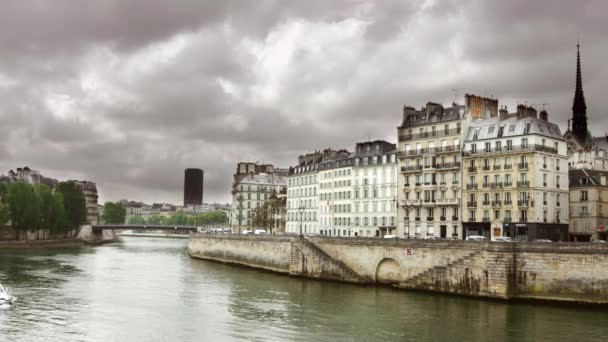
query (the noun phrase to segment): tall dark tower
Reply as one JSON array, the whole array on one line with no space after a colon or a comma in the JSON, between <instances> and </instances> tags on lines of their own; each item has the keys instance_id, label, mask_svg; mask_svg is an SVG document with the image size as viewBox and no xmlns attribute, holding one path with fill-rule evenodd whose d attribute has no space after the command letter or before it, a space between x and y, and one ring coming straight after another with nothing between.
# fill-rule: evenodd
<instances>
[{"instance_id":1,"label":"tall dark tower","mask_svg":"<svg viewBox=\"0 0 608 342\"><path fill-rule=\"evenodd\" d=\"M587 142L588 137L587 122L586 109L587 109L583 92L582 81L581 69L580 54L580 48L578 43L577 45L577 59L576 82L576 86L575 93L572 110L573 111L572 128L573 133L578 139L584 143Z\"/></svg>"},{"instance_id":2,"label":"tall dark tower","mask_svg":"<svg viewBox=\"0 0 608 342\"><path fill-rule=\"evenodd\" d=\"M203 193L203 180L204 174L203 170L199 169L189 168L185 170L184 181L184 206L193 205L202 205Z\"/></svg>"}]
</instances>

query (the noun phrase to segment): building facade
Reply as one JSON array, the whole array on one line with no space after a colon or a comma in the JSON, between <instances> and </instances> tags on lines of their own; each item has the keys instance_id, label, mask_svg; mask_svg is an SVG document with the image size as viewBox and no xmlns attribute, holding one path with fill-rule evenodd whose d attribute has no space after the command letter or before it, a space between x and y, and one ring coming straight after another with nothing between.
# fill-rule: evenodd
<instances>
[{"instance_id":1,"label":"building facade","mask_svg":"<svg viewBox=\"0 0 608 342\"><path fill-rule=\"evenodd\" d=\"M532 241L536 239L550 239L554 241L563 241L567 240L568 216L567 145L557 125L549 122L547 112L543 110L538 118L536 109L519 104L516 113L509 114L506 108L501 108L498 116L473 120L470 125L463 149L463 178L464 184L463 237L474 235L482 235L489 239L501 236L508 236L521 241Z\"/></svg>"},{"instance_id":2,"label":"building facade","mask_svg":"<svg viewBox=\"0 0 608 342\"><path fill-rule=\"evenodd\" d=\"M319 234L331 236L357 236L352 227L353 194L352 183L353 161L352 154L342 153L344 154L337 154L336 158L328 158L320 163L318 177L319 199Z\"/></svg>"},{"instance_id":3,"label":"building facade","mask_svg":"<svg viewBox=\"0 0 608 342\"><path fill-rule=\"evenodd\" d=\"M100 213L98 201L98 193L97 188L95 183L90 181L81 181L75 180L74 182L79 186L85 197L85 201L87 213L87 223L91 225L96 225L99 221L99 217Z\"/></svg>"},{"instance_id":4,"label":"building facade","mask_svg":"<svg viewBox=\"0 0 608 342\"><path fill-rule=\"evenodd\" d=\"M398 204L397 223L397 236L407 238L431 236L445 238L461 237L461 196L462 192L461 151L463 136L470 121L470 114L466 112L468 107L454 104L446 108L439 104L430 102L420 110L407 106L403 108L403 122L398 128L399 144L398 159L397 200ZM464 103L475 103L477 116L493 110L488 106L494 102L489 99L466 95Z\"/></svg>"},{"instance_id":5,"label":"building facade","mask_svg":"<svg viewBox=\"0 0 608 342\"><path fill-rule=\"evenodd\" d=\"M569 171L570 193L570 220L569 241L576 242L586 242L600 239L607 240L608 214L608 183L607 185L608 172L599 170L573 169Z\"/></svg>"},{"instance_id":6,"label":"building facade","mask_svg":"<svg viewBox=\"0 0 608 342\"><path fill-rule=\"evenodd\" d=\"M263 227L256 227L253 222L256 210L264 205L265 202L273 196L277 196L281 193L286 191L288 170L276 168L273 165L242 162L237 164L237 169L233 179L232 190L232 206L230 220L232 231L236 233ZM282 224L279 231L284 229Z\"/></svg>"},{"instance_id":7,"label":"building facade","mask_svg":"<svg viewBox=\"0 0 608 342\"><path fill-rule=\"evenodd\" d=\"M352 227L355 236L374 237L380 237L397 234L397 201L396 197L397 187L397 145L388 142L379 140L357 143L353 158L352 175L352 191L353 195L352 212Z\"/></svg>"}]
</instances>

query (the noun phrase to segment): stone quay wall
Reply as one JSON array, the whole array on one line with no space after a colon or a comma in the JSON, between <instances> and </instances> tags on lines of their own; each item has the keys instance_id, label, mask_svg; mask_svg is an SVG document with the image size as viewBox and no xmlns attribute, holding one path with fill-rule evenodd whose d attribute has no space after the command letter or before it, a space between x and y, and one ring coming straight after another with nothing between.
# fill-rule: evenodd
<instances>
[{"instance_id":1,"label":"stone quay wall","mask_svg":"<svg viewBox=\"0 0 608 342\"><path fill-rule=\"evenodd\" d=\"M305 237L228 235L192 234L189 241L189 253L192 257L238 264L298 276L366 284L387 284L406 289L432 291L488 298L511 299L530 299L608 304L608 247L601 244L577 243L507 243L442 240L401 240L324 237Z\"/></svg>"}]
</instances>

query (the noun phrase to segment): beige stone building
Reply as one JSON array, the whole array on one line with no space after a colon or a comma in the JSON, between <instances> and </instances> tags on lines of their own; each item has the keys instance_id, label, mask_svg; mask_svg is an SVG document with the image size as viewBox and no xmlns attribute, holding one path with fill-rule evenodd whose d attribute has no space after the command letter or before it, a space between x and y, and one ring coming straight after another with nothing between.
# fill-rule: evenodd
<instances>
[{"instance_id":1,"label":"beige stone building","mask_svg":"<svg viewBox=\"0 0 608 342\"><path fill-rule=\"evenodd\" d=\"M398 203L397 224L397 232L400 237L422 237L431 236L449 238L461 236L461 192L462 180L461 167L462 163L461 156L462 141L472 114L471 104L475 104L474 109L476 117L492 110L493 100L467 95L465 99L466 106L454 104L446 108L439 104L430 102L420 110L407 106L403 108L403 121L399 127L397 196Z\"/></svg>"},{"instance_id":2,"label":"beige stone building","mask_svg":"<svg viewBox=\"0 0 608 342\"><path fill-rule=\"evenodd\" d=\"M606 240L608 228L608 183L607 185L608 172L599 170L571 169L569 173L570 185L570 220L569 241L580 242L595 240L599 239Z\"/></svg>"},{"instance_id":3,"label":"beige stone building","mask_svg":"<svg viewBox=\"0 0 608 342\"><path fill-rule=\"evenodd\" d=\"M281 192L285 192L287 187L287 178L288 170L276 168L273 165L242 162L237 164L237 169L235 173L232 188L232 206L230 218L230 224L234 233L240 233L245 230L251 230L257 228L253 224L253 220L255 216L255 210L263 205L273 194L278 196ZM276 232L284 231L284 224L281 224ZM273 215L278 219L285 214L278 213Z\"/></svg>"},{"instance_id":4,"label":"beige stone building","mask_svg":"<svg viewBox=\"0 0 608 342\"><path fill-rule=\"evenodd\" d=\"M557 125L549 122L547 112L543 110L538 118L536 109L519 104L516 113L509 114L506 108L501 108L497 116L472 120L463 147L463 179L464 183L463 198L463 236L482 235L489 239L501 236L509 236L521 241L530 241L538 239L550 239L554 241L566 241L568 228L568 175L566 143Z\"/></svg>"}]
</instances>

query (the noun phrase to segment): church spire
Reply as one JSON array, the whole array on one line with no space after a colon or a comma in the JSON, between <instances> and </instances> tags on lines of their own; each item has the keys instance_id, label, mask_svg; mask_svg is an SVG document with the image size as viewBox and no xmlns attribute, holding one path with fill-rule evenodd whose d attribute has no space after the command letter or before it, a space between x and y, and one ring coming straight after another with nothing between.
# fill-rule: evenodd
<instances>
[{"instance_id":1,"label":"church spire","mask_svg":"<svg viewBox=\"0 0 608 342\"><path fill-rule=\"evenodd\" d=\"M581 69L580 54L580 47L577 42L577 59L576 82L576 86L575 93L572 110L573 112L573 132L582 142L586 142L588 138L586 109L587 109L583 92Z\"/></svg>"}]
</instances>

